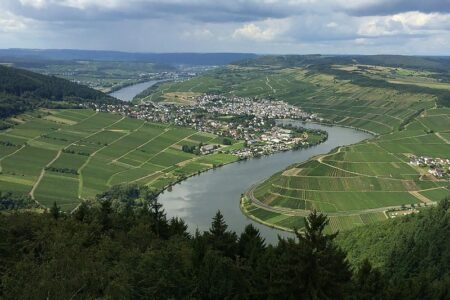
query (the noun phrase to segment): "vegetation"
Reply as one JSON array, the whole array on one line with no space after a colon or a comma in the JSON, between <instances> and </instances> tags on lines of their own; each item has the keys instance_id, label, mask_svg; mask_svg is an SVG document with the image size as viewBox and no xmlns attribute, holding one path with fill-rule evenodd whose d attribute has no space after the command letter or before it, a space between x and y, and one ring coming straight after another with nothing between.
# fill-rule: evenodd
<instances>
[{"instance_id":1,"label":"vegetation","mask_svg":"<svg viewBox=\"0 0 450 300\"><path fill-rule=\"evenodd\" d=\"M233 143L232 139L228 138L223 138L222 143L224 145L232 145Z\"/></svg>"},{"instance_id":2,"label":"vegetation","mask_svg":"<svg viewBox=\"0 0 450 300\"><path fill-rule=\"evenodd\" d=\"M435 109L429 109L409 123L404 130L389 134L358 144L339 148L334 152L316 157L306 162L298 164L274 175L251 192L250 199L255 200L253 204L261 208L259 201L270 206L281 214L287 210L299 219L305 216L308 210L315 209L328 213L330 217L330 229L334 231L348 229L356 226L373 223L388 218L383 212L393 207L426 206L439 201L450 194L449 186L446 180L433 177L428 174L428 169L412 166L409 157L411 155L446 158L450 150L450 146L446 140L439 137L450 129L450 115L438 113Z\"/></svg>"},{"instance_id":3,"label":"vegetation","mask_svg":"<svg viewBox=\"0 0 450 300\"><path fill-rule=\"evenodd\" d=\"M43 110L35 112L41 118L31 115L25 115L15 118L20 124L0 134L0 190L11 192L19 197L29 195L45 207L50 207L55 201L62 210L69 211L79 205L81 199L89 199L117 184L131 182L152 187L153 191L158 191L187 177L221 164L237 161L235 156L228 154L197 155L200 143L217 140L218 136L201 134L191 129L153 123L85 109ZM192 147L194 153L183 151L184 146Z\"/></svg>"},{"instance_id":4,"label":"vegetation","mask_svg":"<svg viewBox=\"0 0 450 300\"><path fill-rule=\"evenodd\" d=\"M296 165L273 176L260 185L246 199L251 202L245 212L263 223L291 230L303 222L304 218L313 208L326 213L330 216L329 231L343 230L387 219L384 211L391 207L430 205L450 194L447 182L429 175L427 169L411 166L408 159L412 155L447 158L450 148L449 139L445 138L450 130L450 111L435 107L449 105L450 85L448 77L448 59L389 56L327 57L313 55L309 56L263 56L253 60L239 62L225 68L217 69L196 78L180 83L165 83L156 88L150 96L154 100L163 101L165 93L180 93L188 91L203 93L224 93L242 96L283 100L297 105L323 118L323 122L360 129L375 134L377 138L354 145L337 149L333 152Z\"/></svg>"},{"instance_id":5,"label":"vegetation","mask_svg":"<svg viewBox=\"0 0 450 300\"><path fill-rule=\"evenodd\" d=\"M0 65L0 119L19 114L23 112L41 107L56 108L72 107L84 102L94 102L101 103L118 101L113 98L93 89L56 77L43 75Z\"/></svg>"},{"instance_id":6,"label":"vegetation","mask_svg":"<svg viewBox=\"0 0 450 300\"><path fill-rule=\"evenodd\" d=\"M350 265L346 258L346 252L336 244L336 234L325 234L324 229L328 221L324 215L314 212L308 216L304 234L297 234L296 239L280 239L277 245L267 245L256 228L249 224L240 235L229 230L220 211L216 214L208 231L189 234L183 221L177 218L167 219L163 209L150 190L134 186L123 186L104 193L94 202L84 202L72 215L65 215L55 203L49 213L0 214L0 232L5 242L0 244L0 298L5 299L28 299L32 298L69 299L115 298L128 299L178 299L183 298L206 299L265 299L269 298L295 299L444 299L448 294L448 274L445 269L449 264L447 231L449 224L448 202L420 216L410 217L417 230L424 232L431 226L440 237L438 241L408 244L409 254L382 241L377 243L390 246L383 252L386 263L375 269L367 259L360 264ZM401 233L407 241L415 236L413 230ZM391 225L391 232L403 230ZM423 260L424 264L416 264L417 260ZM439 267L433 270L430 265Z\"/></svg>"},{"instance_id":7,"label":"vegetation","mask_svg":"<svg viewBox=\"0 0 450 300\"><path fill-rule=\"evenodd\" d=\"M413 299L426 298L444 299L449 296L450 279L448 268L450 261L449 251L450 243L447 237L450 233L449 220L449 199L447 198L436 208L423 210L418 214L371 225L363 228L356 228L350 231L340 234L337 240L339 245L348 253L349 261L354 265L362 265L365 261L370 260L374 267L381 269L390 279L391 283L396 283L391 291L398 293L397 299L405 299L414 295ZM433 290L442 291L434 294Z\"/></svg>"},{"instance_id":8,"label":"vegetation","mask_svg":"<svg viewBox=\"0 0 450 300\"><path fill-rule=\"evenodd\" d=\"M17 62L13 65L23 67L35 72L43 74L49 74L80 83L104 92L113 92L126 86L153 79L157 72L172 71L176 68L165 64L160 64L148 62L134 62L112 61L39 61L38 59L37 64L29 64Z\"/></svg>"}]
</instances>

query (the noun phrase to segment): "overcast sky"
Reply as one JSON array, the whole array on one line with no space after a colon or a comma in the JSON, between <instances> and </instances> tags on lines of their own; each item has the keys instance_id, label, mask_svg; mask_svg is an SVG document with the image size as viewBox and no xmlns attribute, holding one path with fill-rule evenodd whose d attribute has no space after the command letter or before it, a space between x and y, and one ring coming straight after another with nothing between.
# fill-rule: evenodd
<instances>
[{"instance_id":1,"label":"overcast sky","mask_svg":"<svg viewBox=\"0 0 450 300\"><path fill-rule=\"evenodd\" d=\"M450 0L0 0L0 48L59 48L117 50L139 52L240 52L267 53L378 54L382 53L401 54L450 55Z\"/></svg>"}]
</instances>

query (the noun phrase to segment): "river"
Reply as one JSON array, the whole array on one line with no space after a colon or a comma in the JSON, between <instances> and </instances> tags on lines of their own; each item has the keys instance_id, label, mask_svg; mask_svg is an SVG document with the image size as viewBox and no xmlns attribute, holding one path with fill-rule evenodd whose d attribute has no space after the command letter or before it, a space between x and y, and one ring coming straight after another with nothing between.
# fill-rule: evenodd
<instances>
[{"instance_id":1,"label":"river","mask_svg":"<svg viewBox=\"0 0 450 300\"><path fill-rule=\"evenodd\" d=\"M128 86L111 93L109 95L123 101L132 101L135 96L150 87L161 81L162 80L151 80L153 81L148 81Z\"/></svg>"},{"instance_id":2,"label":"river","mask_svg":"<svg viewBox=\"0 0 450 300\"><path fill-rule=\"evenodd\" d=\"M240 196L252 185L261 181L292 164L302 162L316 155L327 153L336 147L356 143L373 136L367 133L353 129L334 126L328 126L297 121L289 121L294 125L312 129L321 129L328 132L328 139L323 143L307 149L277 153L272 155L229 164L219 168L202 173L173 186L171 190L164 191L159 197L159 201L163 205L168 217L177 216L183 219L188 224L190 232L194 232L197 228L201 231L208 230L211 224L212 218L219 209L222 213L230 229L240 233L247 224L251 223L260 230L262 236L270 243L275 243L278 239L278 235L283 237L292 236L292 234L263 225L247 218L241 211L239 205Z\"/></svg>"},{"instance_id":3,"label":"river","mask_svg":"<svg viewBox=\"0 0 450 300\"><path fill-rule=\"evenodd\" d=\"M202 231L209 229L212 218L219 209L222 213L230 229L240 233L247 224L251 223L260 230L261 234L268 242L273 243L277 241L279 235L283 237L292 236L292 234L260 224L246 217L240 210L239 201L241 196L250 186L267 178L292 164L302 162L316 155L327 153L336 147L356 143L373 136L355 129L307 123L296 121L288 121L289 123L311 129L321 129L328 132L328 139L323 143L307 149L277 153L272 155L229 164L187 179L160 194L159 199L169 217L177 216L183 219L188 225L191 232L195 232L197 228ZM110 94L110 95L124 101L130 101L139 93L161 80L155 80L128 86Z\"/></svg>"}]
</instances>

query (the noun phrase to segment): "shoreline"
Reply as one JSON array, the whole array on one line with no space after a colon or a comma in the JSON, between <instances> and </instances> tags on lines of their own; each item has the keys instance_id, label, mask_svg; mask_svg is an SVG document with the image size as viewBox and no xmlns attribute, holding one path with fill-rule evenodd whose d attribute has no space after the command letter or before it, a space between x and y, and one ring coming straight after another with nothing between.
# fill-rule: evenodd
<instances>
[{"instance_id":1,"label":"shoreline","mask_svg":"<svg viewBox=\"0 0 450 300\"><path fill-rule=\"evenodd\" d=\"M262 181L253 185L246 190L240 197L239 206L242 213L245 216L249 219L269 227L277 229L282 231L292 233L296 233L293 229L273 224L269 223L258 218L252 214L246 209L244 201L249 201L251 205L253 205L261 209L266 209L255 203L247 198L247 193L252 190L255 186L269 178L267 178ZM337 127L348 128L359 131L371 134L373 137L363 140L353 144L345 145L346 146L357 144L370 139L376 138L380 135L371 131L351 126L332 124L334 123L328 123L313 121L307 123L311 123L331 127ZM324 154L329 154L334 152L337 149L335 148ZM305 162L309 161L318 155L316 155L307 159ZM292 165L296 164L295 162L283 170L289 169ZM282 120L289 120L287 119L279 119ZM295 120L290 119L294 122Z\"/></svg>"}]
</instances>

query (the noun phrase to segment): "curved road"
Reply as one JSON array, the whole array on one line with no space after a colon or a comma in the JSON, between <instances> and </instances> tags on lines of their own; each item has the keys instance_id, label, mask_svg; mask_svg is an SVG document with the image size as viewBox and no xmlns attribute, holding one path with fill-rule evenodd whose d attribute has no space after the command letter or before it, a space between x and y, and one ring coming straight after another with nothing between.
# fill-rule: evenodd
<instances>
[{"instance_id":1,"label":"curved road","mask_svg":"<svg viewBox=\"0 0 450 300\"><path fill-rule=\"evenodd\" d=\"M272 212L294 216L300 216L307 217L311 211L307 210L297 209L291 209L279 207L274 207L267 204L257 199L254 195L254 191L259 184L254 184L245 194L252 202L252 204L256 206ZM411 208L411 205L401 205L397 206L392 206L375 208L369 209L348 211L342 212L323 212L329 216L346 216L359 215L368 213L383 212L393 209L400 209L404 207ZM430 202L426 205L436 205L436 202Z\"/></svg>"}]
</instances>

